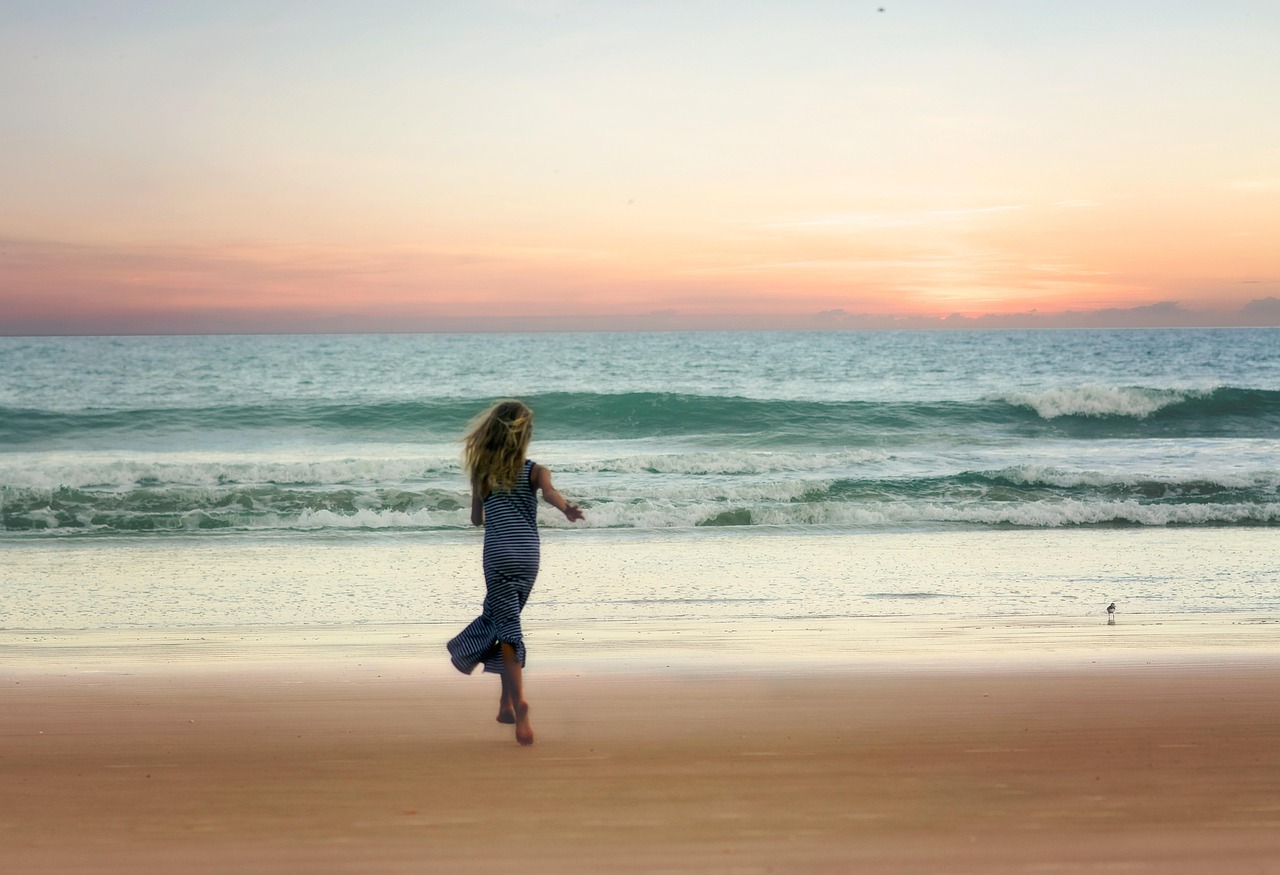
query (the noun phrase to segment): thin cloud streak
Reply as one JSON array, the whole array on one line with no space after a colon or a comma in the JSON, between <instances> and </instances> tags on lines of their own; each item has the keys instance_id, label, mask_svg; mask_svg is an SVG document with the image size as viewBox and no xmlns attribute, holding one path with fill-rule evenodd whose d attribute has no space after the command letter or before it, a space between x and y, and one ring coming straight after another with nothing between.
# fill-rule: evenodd
<instances>
[{"instance_id":1,"label":"thin cloud streak","mask_svg":"<svg viewBox=\"0 0 1280 875\"><path fill-rule=\"evenodd\" d=\"M885 213L839 214L798 220L770 223L765 227L781 229L841 228L864 229L886 229L910 227L980 218L992 214L1021 210L1026 208L1017 204L964 209L936 210L895 214Z\"/></svg>"}]
</instances>

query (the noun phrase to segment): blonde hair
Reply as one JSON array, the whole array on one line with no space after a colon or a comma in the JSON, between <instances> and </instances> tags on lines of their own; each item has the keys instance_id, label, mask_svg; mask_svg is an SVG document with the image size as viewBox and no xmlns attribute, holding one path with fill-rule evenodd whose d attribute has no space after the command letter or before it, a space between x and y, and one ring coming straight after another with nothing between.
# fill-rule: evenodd
<instances>
[{"instance_id":1,"label":"blonde hair","mask_svg":"<svg viewBox=\"0 0 1280 875\"><path fill-rule=\"evenodd\" d=\"M523 468L532 433L533 411L519 400L506 399L497 402L470 422L464 437L464 464L474 486L486 492L495 490L510 491L514 489L518 478L523 472Z\"/></svg>"}]
</instances>

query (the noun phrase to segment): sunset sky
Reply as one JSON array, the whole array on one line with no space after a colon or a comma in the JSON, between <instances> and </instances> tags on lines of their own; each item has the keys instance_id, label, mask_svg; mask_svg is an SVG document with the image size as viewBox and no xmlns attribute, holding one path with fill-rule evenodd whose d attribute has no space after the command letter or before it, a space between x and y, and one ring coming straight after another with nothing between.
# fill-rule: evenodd
<instances>
[{"instance_id":1,"label":"sunset sky","mask_svg":"<svg viewBox=\"0 0 1280 875\"><path fill-rule=\"evenodd\" d=\"M936 324L1280 324L1280 4L1271 0L1006 0L510 2L0 1L0 334L52 333L925 326Z\"/></svg>"}]
</instances>

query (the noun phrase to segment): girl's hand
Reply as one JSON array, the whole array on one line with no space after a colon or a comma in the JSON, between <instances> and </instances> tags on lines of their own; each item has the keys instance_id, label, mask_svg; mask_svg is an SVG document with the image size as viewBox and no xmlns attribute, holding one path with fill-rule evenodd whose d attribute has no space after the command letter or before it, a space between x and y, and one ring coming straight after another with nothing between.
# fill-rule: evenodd
<instances>
[{"instance_id":1,"label":"girl's hand","mask_svg":"<svg viewBox=\"0 0 1280 875\"><path fill-rule=\"evenodd\" d=\"M531 472L531 484L542 491L544 499L563 513L570 522L586 519L578 506L566 500L552 484L550 471L544 466L535 464Z\"/></svg>"}]
</instances>

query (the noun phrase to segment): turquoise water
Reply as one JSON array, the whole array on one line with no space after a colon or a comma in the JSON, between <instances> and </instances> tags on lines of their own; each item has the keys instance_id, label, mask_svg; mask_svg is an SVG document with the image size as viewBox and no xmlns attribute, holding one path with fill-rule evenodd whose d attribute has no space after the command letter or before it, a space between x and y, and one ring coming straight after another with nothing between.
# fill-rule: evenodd
<instances>
[{"instance_id":1,"label":"turquoise water","mask_svg":"<svg viewBox=\"0 0 1280 875\"><path fill-rule=\"evenodd\" d=\"M711 526L867 529L1276 526L1280 518L1280 329L1128 331L610 334L0 338L0 540L365 531L425 532L466 528L468 500L456 440L468 419L495 397L524 397L538 413L533 456L553 468L561 488L585 506L589 527L666 530ZM544 525L566 525L548 513Z\"/></svg>"}]
</instances>

